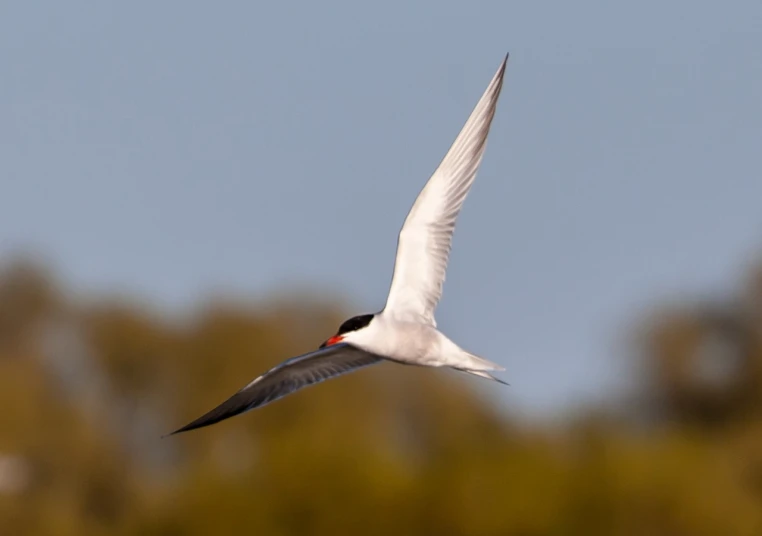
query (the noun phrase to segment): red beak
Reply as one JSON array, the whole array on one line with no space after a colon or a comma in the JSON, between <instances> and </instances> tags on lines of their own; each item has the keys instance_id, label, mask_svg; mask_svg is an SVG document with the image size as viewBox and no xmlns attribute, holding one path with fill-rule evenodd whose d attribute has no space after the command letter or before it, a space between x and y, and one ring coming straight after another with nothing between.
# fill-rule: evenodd
<instances>
[{"instance_id":1,"label":"red beak","mask_svg":"<svg viewBox=\"0 0 762 536\"><path fill-rule=\"evenodd\" d=\"M336 344L342 341L344 337L339 335L337 335L330 338L321 345L320 348L322 348Z\"/></svg>"}]
</instances>

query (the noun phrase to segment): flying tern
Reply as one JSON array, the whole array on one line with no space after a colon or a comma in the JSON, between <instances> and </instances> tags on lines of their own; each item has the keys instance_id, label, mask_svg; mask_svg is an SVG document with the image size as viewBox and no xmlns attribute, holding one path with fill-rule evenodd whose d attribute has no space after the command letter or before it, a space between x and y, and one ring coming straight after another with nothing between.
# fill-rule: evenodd
<instances>
[{"instance_id":1,"label":"flying tern","mask_svg":"<svg viewBox=\"0 0 762 536\"><path fill-rule=\"evenodd\" d=\"M336 334L328 339L315 351L287 360L259 376L218 406L170 435L210 425L265 405L307 386L385 361L417 366L446 367L502 383L489 371L505 371L504 367L464 350L437 329L434 313L441 296L456 220L482 161L488 135L502 86L508 56L507 54L490 83L447 153L416 199L399 233L393 276L386 304L380 312L355 316L342 323Z\"/></svg>"}]
</instances>

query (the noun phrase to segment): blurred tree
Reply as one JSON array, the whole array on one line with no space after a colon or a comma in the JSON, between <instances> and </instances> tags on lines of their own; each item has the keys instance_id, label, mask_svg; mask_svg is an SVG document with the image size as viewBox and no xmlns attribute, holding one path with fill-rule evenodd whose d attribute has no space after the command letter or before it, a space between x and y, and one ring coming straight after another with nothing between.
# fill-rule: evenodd
<instances>
[{"instance_id":1,"label":"blurred tree","mask_svg":"<svg viewBox=\"0 0 762 536\"><path fill-rule=\"evenodd\" d=\"M762 295L754 289L755 276L740 300L731 300L721 303L701 303L691 307L673 308L653 315L647 321L642 340L645 376L643 396L650 402L650 410L662 418L705 427L726 425L758 417L762 409L762 332L758 312L762 308Z\"/></svg>"},{"instance_id":2,"label":"blurred tree","mask_svg":"<svg viewBox=\"0 0 762 536\"><path fill-rule=\"evenodd\" d=\"M39 320L47 314L52 313L60 304L60 297L48 273L41 265L27 258L22 258L0 266L0 348L6 356L20 350L19 346L26 342L30 334L30 330L34 328Z\"/></svg>"},{"instance_id":3,"label":"blurred tree","mask_svg":"<svg viewBox=\"0 0 762 536\"><path fill-rule=\"evenodd\" d=\"M477 535L555 536L712 535L749 536L762 534L762 424L758 412L759 318L750 304L693 308L651 317L641 347L646 376L642 397L663 416L661 429L646 433L604 408L593 408L572 422L532 427L512 421L468 387L490 385L453 373L383 364L307 389L247 415L183 435L163 439L159 436L194 418L282 359L317 346L345 318L337 306L316 301L305 309L286 300L257 304L215 300L181 321L119 300L95 300L86 306L65 296L42 270L26 267L0 272L0 405L0 535L201 535L252 532L270 535Z\"/></svg>"}]
</instances>

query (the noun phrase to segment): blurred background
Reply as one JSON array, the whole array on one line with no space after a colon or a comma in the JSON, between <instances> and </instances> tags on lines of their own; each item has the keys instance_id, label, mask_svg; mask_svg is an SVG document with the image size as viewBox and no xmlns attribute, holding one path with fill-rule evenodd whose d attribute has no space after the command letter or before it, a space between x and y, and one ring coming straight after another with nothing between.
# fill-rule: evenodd
<instances>
[{"instance_id":1,"label":"blurred background","mask_svg":"<svg viewBox=\"0 0 762 536\"><path fill-rule=\"evenodd\" d=\"M75 0L63 3L3 3L0 13L0 535L198 535L249 532L270 535L762 535L762 37L762 4L758 2L488 2L278 3L232 2L94 3ZM507 387L441 370L417 370L384 364L305 390L265 408L197 432L161 439L285 358L314 349L348 316L381 309L388 289L399 227L418 192L445 152L508 50L512 57L481 172L460 217L438 322L463 347L505 366Z\"/></svg>"}]
</instances>

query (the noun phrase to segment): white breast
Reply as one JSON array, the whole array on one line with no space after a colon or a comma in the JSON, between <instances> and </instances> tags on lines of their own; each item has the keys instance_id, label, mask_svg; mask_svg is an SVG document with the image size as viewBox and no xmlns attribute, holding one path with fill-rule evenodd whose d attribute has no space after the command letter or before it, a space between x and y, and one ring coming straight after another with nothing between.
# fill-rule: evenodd
<instances>
[{"instance_id":1,"label":"white breast","mask_svg":"<svg viewBox=\"0 0 762 536\"><path fill-rule=\"evenodd\" d=\"M390 315L379 314L373 320L369 326L351 338L351 343L356 345L367 351L389 359L409 364L436 366L440 363L444 347L449 341L432 326L416 322L404 321L399 320Z\"/></svg>"}]
</instances>

